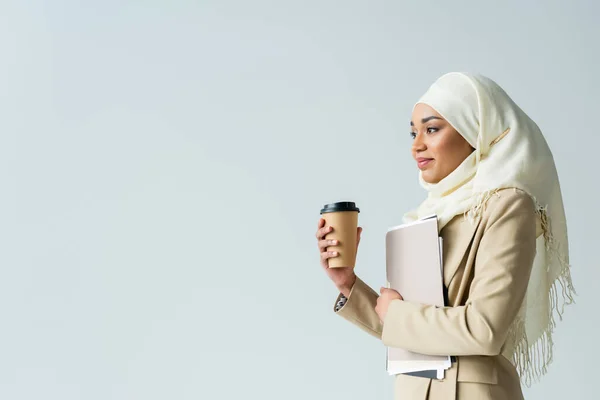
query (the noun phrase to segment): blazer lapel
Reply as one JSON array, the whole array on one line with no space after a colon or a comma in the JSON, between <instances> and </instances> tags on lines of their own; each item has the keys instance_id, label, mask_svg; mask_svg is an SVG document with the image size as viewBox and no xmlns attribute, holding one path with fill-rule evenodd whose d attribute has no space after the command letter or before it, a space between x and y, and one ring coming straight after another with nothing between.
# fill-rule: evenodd
<instances>
[{"instance_id":1,"label":"blazer lapel","mask_svg":"<svg viewBox=\"0 0 600 400\"><path fill-rule=\"evenodd\" d=\"M480 218L472 223L465 219L462 214L452 219L442 230L441 234L443 239L443 266L444 284L448 286L456 273L472 243L474 235L480 223Z\"/></svg>"}]
</instances>

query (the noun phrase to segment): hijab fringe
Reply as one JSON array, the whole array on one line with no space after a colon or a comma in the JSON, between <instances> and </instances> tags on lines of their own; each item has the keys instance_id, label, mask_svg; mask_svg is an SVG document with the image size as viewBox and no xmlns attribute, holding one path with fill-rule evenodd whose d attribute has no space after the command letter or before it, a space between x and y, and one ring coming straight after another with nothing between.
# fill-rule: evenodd
<instances>
[{"instance_id":1,"label":"hijab fringe","mask_svg":"<svg viewBox=\"0 0 600 400\"><path fill-rule=\"evenodd\" d=\"M548 295L550 307L548 309L548 324L540 337L531 344L525 330L525 319L522 313L524 304L521 311L512 324L508 332L507 343L513 343L512 362L515 366L523 383L529 388L533 382L538 382L546 372L553 359L553 332L556 325L556 316L561 320L566 306L575 302L574 297L576 293L571 279L570 266L565 256L559 251L559 247L552 234L551 223L546 206L541 206L534 197L536 208L536 215L540 218L548 258L546 264L546 271L549 271L553 261L557 261L561 267L559 274L550 285ZM498 194L499 189L494 189L477 195L475 206L465 212L464 217L473 223L481 216L489 199Z\"/></svg>"}]
</instances>

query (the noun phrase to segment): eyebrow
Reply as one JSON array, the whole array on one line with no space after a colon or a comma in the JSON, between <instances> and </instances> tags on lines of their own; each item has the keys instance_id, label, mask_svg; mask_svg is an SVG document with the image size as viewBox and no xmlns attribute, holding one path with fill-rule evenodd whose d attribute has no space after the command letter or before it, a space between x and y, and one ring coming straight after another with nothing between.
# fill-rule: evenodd
<instances>
[{"instance_id":1,"label":"eyebrow","mask_svg":"<svg viewBox=\"0 0 600 400\"><path fill-rule=\"evenodd\" d=\"M430 117L423 118L421 121L422 124L429 122L430 120L439 119L437 120L442 120L442 118L435 116L428 116ZM414 124L411 120L410 125L413 126L414 126Z\"/></svg>"}]
</instances>

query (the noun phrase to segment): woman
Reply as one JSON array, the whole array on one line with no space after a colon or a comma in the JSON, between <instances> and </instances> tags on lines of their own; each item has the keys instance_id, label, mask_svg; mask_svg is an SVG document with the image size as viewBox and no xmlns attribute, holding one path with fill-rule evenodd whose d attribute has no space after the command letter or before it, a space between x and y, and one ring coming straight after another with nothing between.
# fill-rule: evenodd
<instances>
[{"instance_id":1,"label":"woman","mask_svg":"<svg viewBox=\"0 0 600 400\"><path fill-rule=\"evenodd\" d=\"M454 355L456 360L441 381L400 374L395 377L395 398L403 399L523 399L520 380L527 384L543 375L552 359L552 334L556 315L561 316L564 306L572 302L574 291L570 278L566 223L558 178L552 155L539 128L494 81L482 76L451 72L438 79L414 107L411 121L412 153L420 170L420 182L429 195L417 209L404 215L407 222L432 214L437 214L444 245L444 283L448 291L449 306L441 308L403 301L401 293L381 287L379 295L356 276L351 268L327 268L327 259L337 256L327 248L336 243L323 239L332 229L320 218L317 233L322 265L340 292L335 307L336 313L382 341L384 345L432 355ZM358 243L362 229L358 228Z\"/></svg>"}]
</instances>

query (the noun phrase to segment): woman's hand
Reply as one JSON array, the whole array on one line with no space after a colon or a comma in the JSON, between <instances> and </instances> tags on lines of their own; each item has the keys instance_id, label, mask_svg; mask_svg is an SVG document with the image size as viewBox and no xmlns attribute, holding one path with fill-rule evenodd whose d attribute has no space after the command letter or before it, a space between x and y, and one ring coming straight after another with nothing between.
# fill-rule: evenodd
<instances>
[{"instance_id":1,"label":"woman's hand","mask_svg":"<svg viewBox=\"0 0 600 400\"><path fill-rule=\"evenodd\" d=\"M334 251L330 252L326 251L328 246L332 246L337 244L337 240L325 240L324 237L329 233L333 231L333 227L329 226L325 226L326 221L321 217L318 224L318 229L316 235L320 256L320 262L325 271L336 287L344 296L348 297L351 290L356 280L356 276L352 267L347 267L329 268L328 263L329 258L337 257L338 253ZM362 230L359 226L357 229L357 241L356 246L358 247Z\"/></svg>"},{"instance_id":2,"label":"woman's hand","mask_svg":"<svg viewBox=\"0 0 600 400\"><path fill-rule=\"evenodd\" d=\"M387 288L381 287L380 291L380 295L377 300L377 304L376 305L375 310L379 317L382 323L383 322L387 313L389 306L392 301L397 299L399 300L403 300L402 296L395 290Z\"/></svg>"}]
</instances>

